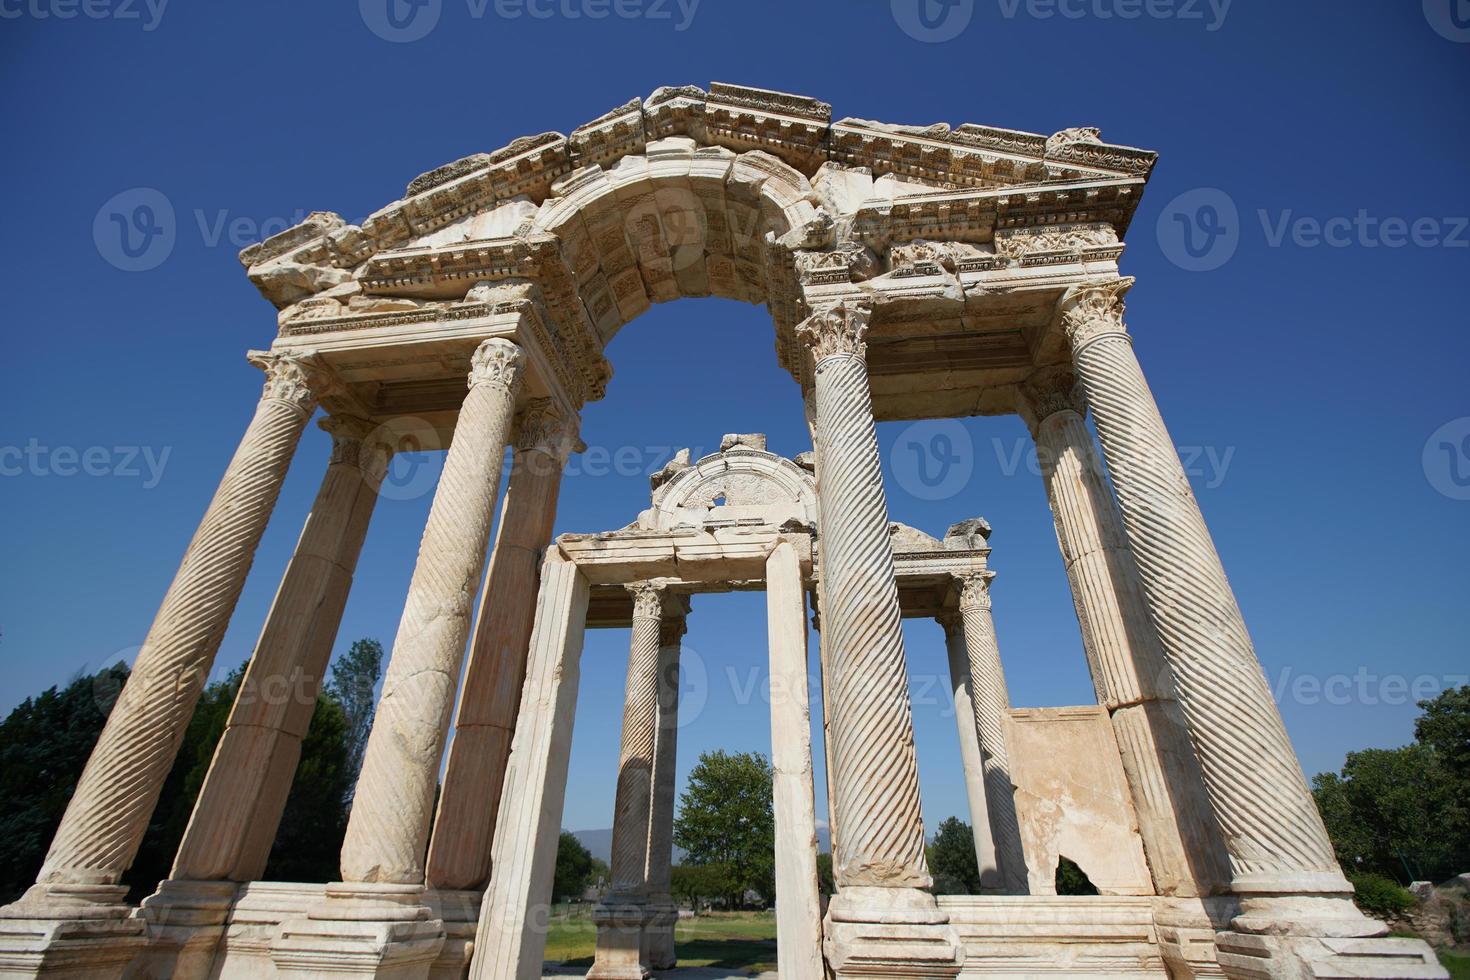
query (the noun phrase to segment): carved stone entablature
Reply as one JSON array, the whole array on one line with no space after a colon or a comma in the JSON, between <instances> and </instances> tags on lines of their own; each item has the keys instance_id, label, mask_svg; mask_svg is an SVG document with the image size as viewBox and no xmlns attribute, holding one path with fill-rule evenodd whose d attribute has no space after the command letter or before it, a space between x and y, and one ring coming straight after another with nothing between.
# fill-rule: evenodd
<instances>
[{"instance_id":1,"label":"carved stone entablature","mask_svg":"<svg viewBox=\"0 0 1470 980\"><path fill-rule=\"evenodd\" d=\"M801 250L794 253L795 268L801 285L824 285L836 283L853 283L869 279L878 273L878 261L872 250L855 241L840 241L831 249L820 251Z\"/></svg>"},{"instance_id":2,"label":"carved stone entablature","mask_svg":"<svg viewBox=\"0 0 1470 980\"><path fill-rule=\"evenodd\" d=\"M1090 260L1116 261L1122 254L1123 247L1113 226L1105 223L1092 223L1023 227L997 230L995 237L995 251L998 255L1017 260L1024 266Z\"/></svg>"},{"instance_id":3,"label":"carved stone entablature","mask_svg":"<svg viewBox=\"0 0 1470 980\"><path fill-rule=\"evenodd\" d=\"M240 253L253 281L280 308L352 280L363 263L518 197L541 209L553 203L558 185L579 170L595 165L610 172L669 137L692 140L695 156L712 149L746 156L757 150L804 181L829 162L866 170L883 181L922 181L912 189L926 201L895 208L892 193L877 205L895 212L869 215L867 234L886 242L920 237L986 241L990 227L1005 226L994 205L985 206L965 197L967 190L1043 185L1048 189L1033 213L1010 216L1016 225L1103 219L1125 229L1138 195L1117 193L1121 186L1146 175L1154 154L1085 140L1063 140L974 125L891 126L853 118L832 124L830 106L808 97L717 83L708 92L692 86L659 89L644 101L631 100L565 136L552 132L516 139L500 150L469 155L421 175L410 183L406 194L355 226L328 212L314 213L306 222ZM807 217L788 215L787 227L775 230L777 237L799 229L803 242L825 233L815 212ZM684 171L682 164L662 173L703 201L708 197L698 188L698 166ZM557 237L597 236L601 226L584 215ZM601 285L578 277L578 287L619 294L612 270L603 265ZM1096 186L1080 200L1055 196L1059 181ZM762 260L761 232L735 257L758 266ZM742 278L758 280L757 270L723 260L714 263ZM758 195L761 166L738 186ZM699 276L690 273L682 291L698 288ZM720 220L715 236L739 228ZM742 299L764 302L760 289ZM764 211L753 196L746 205Z\"/></svg>"},{"instance_id":4,"label":"carved stone entablature","mask_svg":"<svg viewBox=\"0 0 1470 980\"><path fill-rule=\"evenodd\" d=\"M872 314L872 306L856 301L845 301L837 305L818 310L796 327L796 336L807 348L816 364L830 357L843 356L865 357L866 351L865 339Z\"/></svg>"},{"instance_id":5,"label":"carved stone entablature","mask_svg":"<svg viewBox=\"0 0 1470 980\"><path fill-rule=\"evenodd\" d=\"M1097 282L1082 284L1068 291L1059 302L1058 311L1064 329L1072 348L1076 350L1096 339L1110 333L1127 334L1123 319L1125 306L1123 298L1135 281L1130 276Z\"/></svg>"}]
</instances>

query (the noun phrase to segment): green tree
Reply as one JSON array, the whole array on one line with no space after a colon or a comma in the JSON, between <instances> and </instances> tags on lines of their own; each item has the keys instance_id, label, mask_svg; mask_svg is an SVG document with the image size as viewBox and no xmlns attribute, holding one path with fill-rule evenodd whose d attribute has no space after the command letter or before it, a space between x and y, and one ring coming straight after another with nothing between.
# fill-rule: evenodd
<instances>
[{"instance_id":1,"label":"green tree","mask_svg":"<svg viewBox=\"0 0 1470 980\"><path fill-rule=\"evenodd\" d=\"M580 899L591 880L594 872L594 857L574 834L564 830L560 834L555 866L553 889L554 900L563 901Z\"/></svg>"},{"instance_id":2,"label":"green tree","mask_svg":"<svg viewBox=\"0 0 1470 980\"><path fill-rule=\"evenodd\" d=\"M1438 756L1445 772L1459 786L1458 795L1461 800L1470 799L1470 684L1456 689L1448 689L1433 699L1417 702L1423 713L1415 722L1415 736L1417 741L1432 748Z\"/></svg>"},{"instance_id":3,"label":"green tree","mask_svg":"<svg viewBox=\"0 0 1470 980\"><path fill-rule=\"evenodd\" d=\"M362 638L352 643L348 651L333 663L326 693L341 705L346 723L347 769L349 776L347 794L348 804L360 770L375 711L375 689L380 678L384 652L380 641L370 638Z\"/></svg>"},{"instance_id":4,"label":"green tree","mask_svg":"<svg viewBox=\"0 0 1470 980\"><path fill-rule=\"evenodd\" d=\"M729 866L721 864L695 865L687 864L674 866L671 870L671 890L674 896L684 900L696 912L702 903L707 905L717 898L727 900L733 888Z\"/></svg>"},{"instance_id":5,"label":"green tree","mask_svg":"<svg viewBox=\"0 0 1470 980\"><path fill-rule=\"evenodd\" d=\"M973 833L970 826L952 815L940 823L933 841L928 850L930 870L934 878L934 893L939 894L978 894L980 889L980 877Z\"/></svg>"},{"instance_id":6,"label":"green tree","mask_svg":"<svg viewBox=\"0 0 1470 980\"><path fill-rule=\"evenodd\" d=\"M833 858L830 852L820 852L817 857L819 892L829 896L835 894L835 881L833 867Z\"/></svg>"},{"instance_id":7,"label":"green tree","mask_svg":"<svg viewBox=\"0 0 1470 980\"><path fill-rule=\"evenodd\" d=\"M130 671L121 662L92 675L75 677L63 690L55 686L21 703L0 724L0 842L0 905L16 899L34 881L51 840L107 716Z\"/></svg>"},{"instance_id":8,"label":"green tree","mask_svg":"<svg viewBox=\"0 0 1470 980\"><path fill-rule=\"evenodd\" d=\"M757 753L728 754L721 750L702 754L691 773L674 826L674 842L687 853L686 863L702 866L718 865L726 868L726 894L733 908L741 904L745 891L754 890L769 900L774 897L774 823L771 766L764 755Z\"/></svg>"},{"instance_id":9,"label":"green tree","mask_svg":"<svg viewBox=\"0 0 1470 980\"><path fill-rule=\"evenodd\" d=\"M339 879L339 856L345 832L348 809L345 802L355 776L348 759L346 714L339 702L326 694L317 698L307 735L303 741L301 756L265 873L268 880L304 882L328 882Z\"/></svg>"}]
</instances>

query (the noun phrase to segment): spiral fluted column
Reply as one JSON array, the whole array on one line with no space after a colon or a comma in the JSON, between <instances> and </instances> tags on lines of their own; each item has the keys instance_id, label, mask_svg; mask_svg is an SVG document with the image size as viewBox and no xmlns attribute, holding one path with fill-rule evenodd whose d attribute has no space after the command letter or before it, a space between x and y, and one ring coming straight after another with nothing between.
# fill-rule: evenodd
<instances>
[{"instance_id":1,"label":"spiral fluted column","mask_svg":"<svg viewBox=\"0 0 1470 980\"><path fill-rule=\"evenodd\" d=\"M1216 818L1229 851L1233 891L1241 895L1347 896L1351 890L1341 871L1254 650L1238 606L1190 486L1123 325L1123 297L1133 280L1121 279L1078 287L1064 297L1059 311L1073 351L1074 366L1093 412L1145 597L1177 689ZM1365 922L1346 901L1327 901L1301 916L1320 920L1321 928L1349 933Z\"/></svg>"},{"instance_id":2,"label":"spiral fluted column","mask_svg":"<svg viewBox=\"0 0 1470 980\"><path fill-rule=\"evenodd\" d=\"M1034 436L1057 535L1081 629L1084 649L1099 702L1110 715L1156 890L1161 896L1206 896L1228 888L1229 871L1182 711L1174 695L1174 682L1151 619L1123 525L1082 414L1086 408L1070 367L1038 373L1022 390L1022 411Z\"/></svg>"},{"instance_id":3,"label":"spiral fluted column","mask_svg":"<svg viewBox=\"0 0 1470 980\"><path fill-rule=\"evenodd\" d=\"M470 625L471 607L483 567L505 448L510 437L515 398L521 384L525 355L517 345L502 338L491 338L474 351L468 389L430 511L359 777L342 852L342 875L345 882L412 885L424 882L424 859L439 768Z\"/></svg>"},{"instance_id":4,"label":"spiral fluted column","mask_svg":"<svg viewBox=\"0 0 1470 980\"><path fill-rule=\"evenodd\" d=\"M576 437L576 425L548 398L531 401L517 420L516 449L475 626L428 857L427 884L437 889L483 889L490 876L495 821L524 680L535 609L540 557L551 538L563 468Z\"/></svg>"},{"instance_id":5,"label":"spiral fluted column","mask_svg":"<svg viewBox=\"0 0 1470 980\"><path fill-rule=\"evenodd\" d=\"M317 395L308 378L308 356L289 352L253 353L250 360L266 372L264 391L253 418L184 557L80 779L33 888L19 904L120 901L125 890L116 884L133 860L229 622L305 424L315 408Z\"/></svg>"},{"instance_id":6,"label":"spiral fluted column","mask_svg":"<svg viewBox=\"0 0 1470 980\"><path fill-rule=\"evenodd\" d=\"M868 383L865 340L872 309L851 301L816 312L795 329L812 358L811 376L821 452L817 476L821 501L820 532L824 644L831 677L827 688L831 717L834 811L840 831L833 861L839 892L829 907L826 949L829 964L838 977L856 976L887 962L900 943L912 941L926 951L922 958L905 957L903 972L909 975L954 976L964 958L956 936L926 889L931 883L926 863L911 710L887 508Z\"/></svg>"},{"instance_id":7,"label":"spiral fluted column","mask_svg":"<svg viewBox=\"0 0 1470 980\"><path fill-rule=\"evenodd\" d=\"M936 618L945 632L946 648L961 755L982 893L998 893L1004 890L997 860L994 839L990 825L984 778L984 757L980 746L974 704L971 692L971 671L963 618L957 609L949 609Z\"/></svg>"},{"instance_id":8,"label":"spiral fluted column","mask_svg":"<svg viewBox=\"0 0 1470 980\"><path fill-rule=\"evenodd\" d=\"M677 907L672 896L672 856L676 782L681 640L687 629L687 618L667 612L661 623L658 662L657 729L655 742L645 879L649 910L644 939L645 951L650 967L655 970L671 969L677 964L674 944Z\"/></svg>"},{"instance_id":9,"label":"spiral fluted column","mask_svg":"<svg viewBox=\"0 0 1470 980\"><path fill-rule=\"evenodd\" d=\"M993 571L978 574L955 576L970 672L970 691L976 729L979 738L988 819L999 873L999 890L1006 894L1027 894L1029 890L1025 859L1014 800L1014 786L1010 773L1005 727L1009 707L1008 692L995 634L990 589Z\"/></svg>"},{"instance_id":10,"label":"spiral fluted column","mask_svg":"<svg viewBox=\"0 0 1470 980\"><path fill-rule=\"evenodd\" d=\"M332 649L392 448L376 438L373 423L349 416L332 416L319 423L332 436L333 448L326 472L249 664L182 841L170 878L175 881L225 879L249 882L263 877Z\"/></svg>"},{"instance_id":11,"label":"spiral fluted column","mask_svg":"<svg viewBox=\"0 0 1470 980\"><path fill-rule=\"evenodd\" d=\"M659 664L664 588L652 583L639 583L628 586L634 602L612 840L610 890L594 916L598 928L596 958L588 980L638 980L650 973L641 943L647 902L646 878L654 753L658 726Z\"/></svg>"}]
</instances>

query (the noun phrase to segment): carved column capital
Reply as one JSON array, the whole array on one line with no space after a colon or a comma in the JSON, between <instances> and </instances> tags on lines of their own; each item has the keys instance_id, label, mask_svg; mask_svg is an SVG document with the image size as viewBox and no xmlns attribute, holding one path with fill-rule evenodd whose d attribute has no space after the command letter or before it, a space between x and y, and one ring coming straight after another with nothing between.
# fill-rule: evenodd
<instances>
[{"instance_id":1,"label":"carved column capital","mask_svg":"<svg viewBox=\"0 0 1470 980\"><path fill-rule=\"evenodd\" d=\"M811 352L814 363L836 356L865 357L866 348L865 339L872 313L872 307L865 302L846 300L835 305L818 310L795 327L796 337Z\"/></svg>"},{"instance_id":2,"label":"carved column capital","mask_svg":"<svg viewBox=\"0 0 1470 980\"><path fill-rule=\"evenodd\" d=\"M262 399L278 401L288 404L309 416L315 409L319 400L332 386L330 377L314 364L315 352L296 350L268 351L255 350L247 352L247 360L266 374Z\"/></svg>"},{"instance_id":3,"label":"carved column capital","mask_svg":"<svg viewBox=\"0 0 1470 980\"><path fill-rule=\"evenodd\" d=\"M525 359L524 351L516 344L503 338L491 338L482 343L472 355L468 383L471 388L483 385L495 385L513 394L518 391L524 375Z\"/></svg>"},{"instance_id":4,"label":"carved column capital","mask_svg":"<svg viewBox=\"0 0 1470 980\"><path fill-rule=\"evenodd\" d=\"M1071 365L1059 365L1040 370L1029 377L1019 388L1019 411L1026 423L1033 431L1049 417L1063 411L1072 411L1085 416L1087 406L1084 394Z\"/></svg>"},{"instance_id":5,"label":"carved column capital","mask_svg":"<svg viewBox=\"0 0 1470 980\"><path fill-rule=\"evenodd\" d=\"M1123 318L1125 306L1123 298L1135 282L1131 276L1100 282L1083 284L1072 288L1060 300L1058 310L1062 324L1074 353L1101 336L1112 334L1126 334Z\"/></svg>"},{"instance_id":6,"label":"carved column capital","mask_svg":"<svg viewBox=\"0 0 1470 980\"><path fill-rule=\"evenodd\" d=\"M646 619L662 620L665 587L651 582L641 582L624 585L633 598L633 620Z\"/></svg>"},{"instance_id":7,"label":"carved column capital","mask_svg":"<svg viewBox=\"0 0 1470 980\"><path fill-rule=\"evenodd\" d=\"M531 399L517 416L515 449L524 452L540 452L554 457L564 463L569 455L577 449L579 420L575 414L568 416L552 398Z\"/></svg>"},{"instance_id":8,"label":"carved column capital","mask_svg":"<svg viewBox=\"0 0 1470 980\"><path fill-rule=\"evenodd\" d=\"M358 467L374 487L383 480L395 448L384 436L384 428L357 416L333 414L318 421L319 428L331 435L333 443L330 465L349 465Z\"/></svg>"},{"instance_id":9,"label":"carved column capital","mask_svg":"<svg viewBox=\"0 0 1470 980\"><path fill-rule=\"evenodd\" d=\"M963 635L964 623L963 615L959 607L945 609L935 617L937 623L942 627L947 637L951 638Z\"/></svg>"},{"instance_id":10,"label":"carved column capital","mask_svg":"<svg viewBox=\"0 0 1470 980\"><path fill-rule=\"evenodd\" d=\"M668 647L678 645L681 639L687 632L687 618L682 615L671 615L661 618L659 643L661 647Z\"/></svg>"},{"instance_id":11,"label":"carved column capital","mask_svg":"<svg viewBox=\"0 0 1470 980\"><path fill-rule=\"evenodd\" d=\"M953 575L955 585L959 593L959 607L962 613L966 608L976 608L987 610L991 609L990 584L995 576L994 572L985 571L973 573Z\"/></svg>"}]
</instances>

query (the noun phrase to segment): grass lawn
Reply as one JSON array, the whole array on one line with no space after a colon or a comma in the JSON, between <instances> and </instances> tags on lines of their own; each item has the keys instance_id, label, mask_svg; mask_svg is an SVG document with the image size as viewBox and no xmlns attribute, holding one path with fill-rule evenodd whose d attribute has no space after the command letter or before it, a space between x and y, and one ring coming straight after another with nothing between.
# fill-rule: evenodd
<instances>
[{"instance_id":1,"label":"grass lawn","mask_svg":"<svg viewBox=\"0 0 1470 980\"><path fill-rule=\"evenodd\" d=\"M1470 980L1470 955L1460 954L1443 951L1439 951L1439 958L1454 980Z\"/></svg>"},{"instance_id":2,"label":"grass lawn","mask_svg":"<svg viewBox=\"0 0 1470 980\"><path fill-rule=\"evenodd\" d=\"M752 974L776 968L776 925L773 911L757 912L713 913L678 920L675 933L676 951L680 965L746 970ZM548 933L545 958L575 966L590 965L593 960L596 930L589 916L553 919Z\"/></svg>"}]
</instances>

